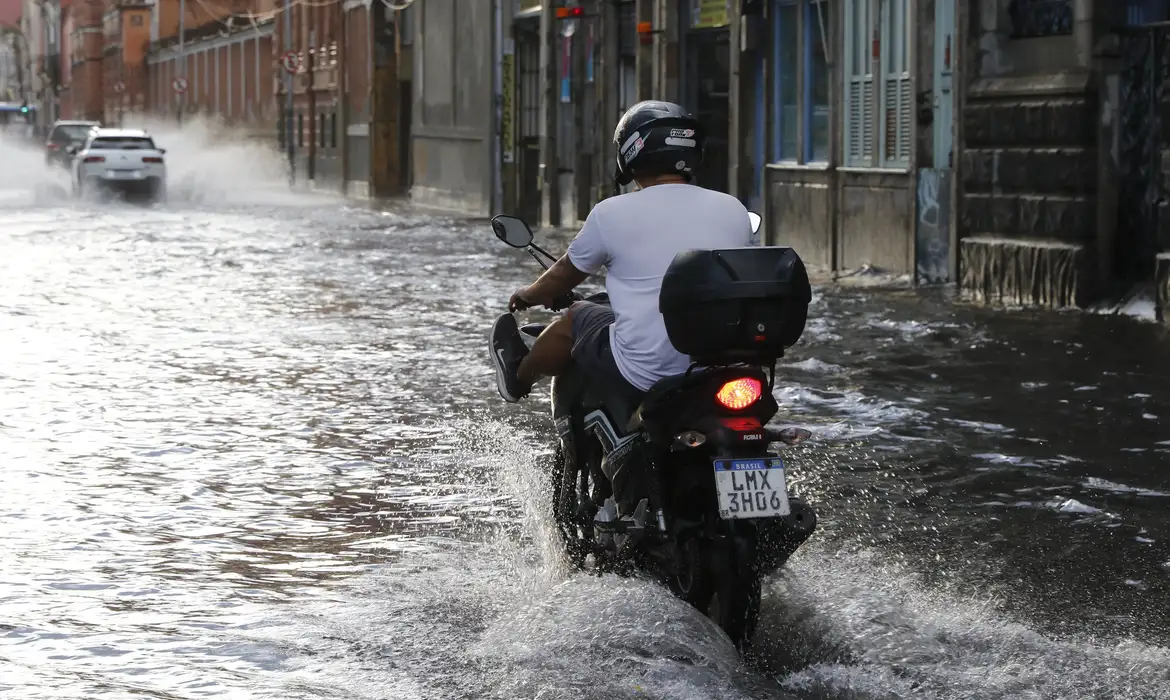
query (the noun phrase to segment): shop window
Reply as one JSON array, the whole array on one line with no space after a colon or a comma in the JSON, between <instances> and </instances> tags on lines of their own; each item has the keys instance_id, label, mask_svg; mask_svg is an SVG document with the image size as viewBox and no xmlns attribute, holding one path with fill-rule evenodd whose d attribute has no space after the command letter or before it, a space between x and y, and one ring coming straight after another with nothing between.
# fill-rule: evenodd
<instances>
[{"instance_id":1,"label":"shop window","mask_svg":"<svg viewBox=\"0 0 1170 700\"><path fill-rule=\"evenodd\" d=\"M829 158L830 116L828 57L829 46L827 39L832 27L831 2L827 0L774 0L770 9L773 37L771 59L772 130L770 160L774 162L808 163L827 162Z\"/></svg>"},{"instance_id":2,"label":"shop window","mask_svg":"<svg viewBox=\"0 0 1170 700\"><path fill-rule=\"evenodd\" d=\"M844 0L847 10L845 25L844 117L845 165L855 167L908 168L913 144L912 119L914 108L909 69L909 37L912 31L909 14L909 0Z\"/></svg>"},{"instance_id":3,"label":"shop window","mask_svg":"<svg viewBox=\"0 0 1170 700\"><path fill-rule=\"evenodd\" d=\"M330 124L329 128L330 140L330 148L337 148L337 115L335 112L330 114Z\"/></svg>"}]
</instances>

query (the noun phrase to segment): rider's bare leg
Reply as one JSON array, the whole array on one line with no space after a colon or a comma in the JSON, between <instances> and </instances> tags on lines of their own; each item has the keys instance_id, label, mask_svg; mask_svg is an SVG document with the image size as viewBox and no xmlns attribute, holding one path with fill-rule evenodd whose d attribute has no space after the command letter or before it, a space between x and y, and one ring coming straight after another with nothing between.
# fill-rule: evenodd
<instances>
[{"instance_id":1,"label":"rider's bare leg","mask_svg":"<svg viewBox=\"0 0 1170 700\"><path fill-rule=\"evenodd\" d=\"M573 307L570 307L561 317L550 323L536 340L529 352L522 361L517 372L517 378L524 387L531 388L541 377L558 375L566 369L571 361L571 353L573 342L572 325Z\"/></svg>"}]
</instances>

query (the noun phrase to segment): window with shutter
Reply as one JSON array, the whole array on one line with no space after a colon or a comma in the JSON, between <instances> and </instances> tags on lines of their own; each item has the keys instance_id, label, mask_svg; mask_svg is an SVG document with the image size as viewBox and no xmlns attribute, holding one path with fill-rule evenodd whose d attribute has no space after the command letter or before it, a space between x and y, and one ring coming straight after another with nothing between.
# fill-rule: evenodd
<instances>
[{"instance_id":1,"label":"window with shutter","mask_svg":"<svg viewBox=\"0 0 1170 700\"><path fill-rule=\"evenodd\" d=\"M875 146L874 99L874 80L870 38L872 34L872 0L845 0L845 72L846 88L844 95L845 107L844 111L845 165L855 167L873 167Z\"/></svg>"},{"instance_id":2,"label":"window with shutter","mask_svg":"<svg viewBox=\"0 0 1170 700\"><path fill-rule=\"evenodd\" d=\"M909 71L909 55L910 21L908 0L882 0L882 24L880 56L883 91L882 100L882 136L881 163L882 167L899 168L908 167L913 143L912 121L914 102Z\"/></svg>"}]
</instances>

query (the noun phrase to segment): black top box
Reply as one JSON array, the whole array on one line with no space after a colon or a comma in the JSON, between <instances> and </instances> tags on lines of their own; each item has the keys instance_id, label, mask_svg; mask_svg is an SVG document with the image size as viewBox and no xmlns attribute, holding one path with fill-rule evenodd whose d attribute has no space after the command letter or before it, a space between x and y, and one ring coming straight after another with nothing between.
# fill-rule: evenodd
<instances>
[{"instance_id":1,"label":"black top box","mask_svg":"<svg viewBox=\"0 0 1170 700\"><path fill-rule=\"evenodd\" d=\"M774 246L684 251L676 255L663 278L659 301L669 339L678 351L691 356L695 363L707 366L741 363L771 364L800 339L803 332L811 297L811 288L803 262L791 247Z\"/></svg>"}]
</instances>

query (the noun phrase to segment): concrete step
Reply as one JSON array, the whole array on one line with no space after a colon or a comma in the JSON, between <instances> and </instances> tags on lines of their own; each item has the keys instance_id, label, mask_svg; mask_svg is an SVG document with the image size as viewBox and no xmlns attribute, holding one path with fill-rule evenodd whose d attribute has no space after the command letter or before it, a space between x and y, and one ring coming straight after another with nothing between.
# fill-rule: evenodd
<instances>
[{"instance_id":1,"label":"concrete step","mask_svg":"<svg viewBox=\"0 0 1170 700\"><path fill-rule=\"evenodd\" d=\"M961 295L984 304L1057 309L1083 307L1087 302L1091 274L1085 246L1068 242L1042 239L1021 239L986 233L967 236L960 240L959 285Z\"/></svg>"}]
</instances>

